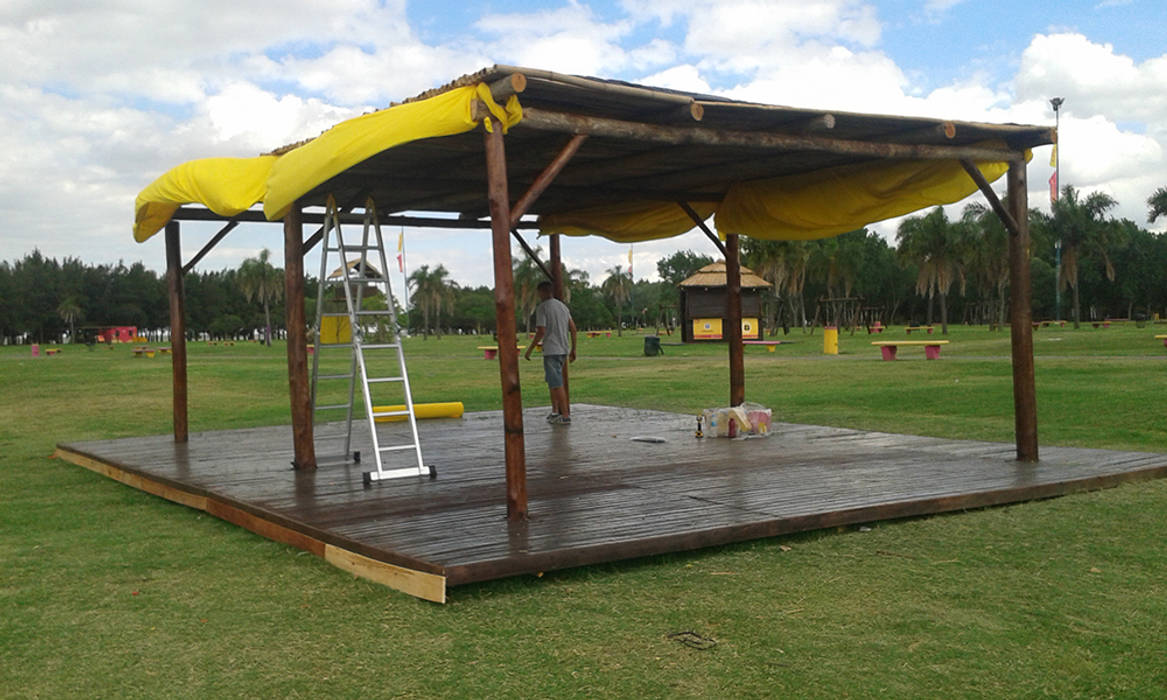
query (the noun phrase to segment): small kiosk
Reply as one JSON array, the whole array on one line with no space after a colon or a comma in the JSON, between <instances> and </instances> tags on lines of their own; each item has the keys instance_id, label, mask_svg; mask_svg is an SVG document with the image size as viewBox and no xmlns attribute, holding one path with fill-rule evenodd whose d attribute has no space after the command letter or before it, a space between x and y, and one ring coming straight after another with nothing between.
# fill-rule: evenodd
<instances>
[{"instance_id":1,"label":"small kiosk","mask_svg":"<svg viewBox=\"0 0 1167 700\"><path fill-rule=\"evenodd\" d=\"M681 304L681 325L683 342L706 341L719 341L723 339L723 327L727 314L728 289L725 261L718 261L702 268L693 275L679 283ZM759 340L762 336L762 294L772 285L742 265L741 269L741 323L743 340Z\"/></svg>"}]
</instances>

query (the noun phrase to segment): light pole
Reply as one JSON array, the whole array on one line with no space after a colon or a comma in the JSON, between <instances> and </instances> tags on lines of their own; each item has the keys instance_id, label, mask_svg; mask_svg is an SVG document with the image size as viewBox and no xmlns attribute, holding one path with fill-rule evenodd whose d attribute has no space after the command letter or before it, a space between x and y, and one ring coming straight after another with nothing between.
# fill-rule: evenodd
<instances>
[{"instance_id":1,"label":"light pole","mask_svg":"<svg viewBox=\"0 0 1167 700\"><path fill-rule=\"evenodd\" d=\"M1058 197L1061 185L1060 174L1060 165L1061 157L1059 145L1060 141L1060 108L1064 101L1062 97L1056 97L1049 100L1055 114L1055 133L1057 137L1055 141L1055 180L1054 196L1051 202L1051 207ZM1055 320L1060 322L1060 306L1061 302L1060 287L1062 242L1060 236L1055 242Z\"/></svg>"}]
</instances>

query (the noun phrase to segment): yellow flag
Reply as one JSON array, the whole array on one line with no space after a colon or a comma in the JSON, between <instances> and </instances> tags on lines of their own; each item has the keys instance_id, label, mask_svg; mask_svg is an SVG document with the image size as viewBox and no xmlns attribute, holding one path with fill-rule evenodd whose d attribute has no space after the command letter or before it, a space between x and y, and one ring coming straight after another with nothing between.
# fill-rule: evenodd
<instances>
[{"instance_id":1,"label":"yellow flag","mask_svg":"<svg viewBox=\"0 0 1167 700\"><path fill-rule=\"evenodd\" d=\"M1050 167L1057 167L1058 161L1058 149L1057 144L1054 144L1051 152L1050 163L1049 162Z\"/></svg>"},{"instance_id":2,"label":"yellow flag","mask_svg":"<svg viewBox=\"0 0 1167 700\"><path fill-rule=\"evenodd\" d=\"M403 247L404 235L403 230L399 233L398 244L397 249L398 253L402 253Z\"/></svg>"}]
</instances>

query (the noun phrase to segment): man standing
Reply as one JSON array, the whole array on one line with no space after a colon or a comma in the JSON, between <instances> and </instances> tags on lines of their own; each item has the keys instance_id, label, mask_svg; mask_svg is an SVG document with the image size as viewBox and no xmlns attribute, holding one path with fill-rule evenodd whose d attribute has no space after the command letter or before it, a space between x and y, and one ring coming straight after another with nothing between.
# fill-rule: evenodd
<instances>
[{"instance_id":1,"label":"man standing","mask_svg":"<svg viewBox=\"0 0 1167 700\"><path fill-rule=\"evenodd\" d=\"M524 356L529 361L533 348L542 341L545 379L549 387L552 413L546 419L551 424L571 424L570 408L563 378L565 364L576 360L576 328L568 307L562 302L552 296L552 283L545 280L539 283L537 290L542 300L536 308L535 312L537 331Z\"/></svg>"}]
</instances>

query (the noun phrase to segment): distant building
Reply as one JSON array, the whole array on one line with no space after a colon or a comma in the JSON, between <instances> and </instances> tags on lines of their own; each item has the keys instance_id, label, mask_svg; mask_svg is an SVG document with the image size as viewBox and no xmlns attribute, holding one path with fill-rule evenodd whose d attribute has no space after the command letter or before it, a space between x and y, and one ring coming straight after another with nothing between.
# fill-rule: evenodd
<instances>
[{"instance_id":1,"label":"distant building","mask_svg":"<svg viewBox=\"0 0 1167 700\"><path fill-rule=\"evenodd\" d=\"M137 326L119 326L117 327L107 327L98 331L97 338L98 342L114 343L112 342L129 343L136 342L137 334Z\"/></svg>"},{"instance_id":2,"label":"distant building","mask_svg":"<svg viewBox=\"0 0 1167 700\"><path fill-rule=\"evenodd\" d=\"M682 340L686 342L722 339L727 306L727 287L725 262L719 261L703 267L692 276L679 283L681 306L681 322ZM772 285L742 265L741 277L742 339L761 339L762 293Z\"/></svg>"}]
</instances>

